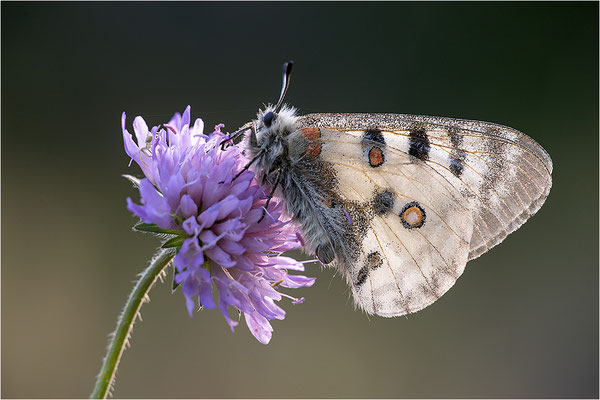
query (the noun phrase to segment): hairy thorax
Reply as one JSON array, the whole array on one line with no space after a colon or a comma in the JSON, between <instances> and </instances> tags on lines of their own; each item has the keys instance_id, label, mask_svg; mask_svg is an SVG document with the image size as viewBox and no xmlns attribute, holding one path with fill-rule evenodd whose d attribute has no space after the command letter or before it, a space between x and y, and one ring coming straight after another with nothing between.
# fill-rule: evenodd
<instances>
[{"instance_id":1,"label":"hairy thorax","mask_svg":"<svg viewBox=\"0 0 600 400\"><path fill-rule=\"evenodd\" d=\"M297 129L295 111L284 107L269 128L262 123L265 114L269 112L268 108L263 112L259 112L257 121L255 121L256 137L246 138L246 157L250 160L255 160L252 168L261 183L269 187L278 186L275 195L283 200L286 213L301 225L306 244L305 249L307 253L314 254L325 264L336 261L347 264L356 257L352 244L358 241L352 226L350 211L355 211L353 204L343 204L338 201L336 195L338 183L334 168L320 157L319 129Z\"/></svg>"}]
</instances>

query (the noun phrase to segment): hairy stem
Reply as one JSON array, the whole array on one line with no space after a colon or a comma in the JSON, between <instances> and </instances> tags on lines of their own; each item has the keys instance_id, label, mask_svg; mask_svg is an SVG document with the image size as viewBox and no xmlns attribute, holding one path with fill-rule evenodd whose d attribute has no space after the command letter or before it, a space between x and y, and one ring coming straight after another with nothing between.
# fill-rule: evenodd
<instances>
[{"instance_id":1,"label":"hairy stem","mask_svg":"<svg viewBox=\"0 0 600 400\"><path fill-rule=\"evenodd\" d=\"M103 399L107 397L113 383L120 359L129 341L130 335L137 316L140 316L139 312L143 303L148 301L148 293L157 279L163 272L169 264L174 256L174 252L170 249L161 250L141 276L130 295L118 320L116 330L113 332L112 337L92 394L90 398Z\"/></svg>"}]
</instances>

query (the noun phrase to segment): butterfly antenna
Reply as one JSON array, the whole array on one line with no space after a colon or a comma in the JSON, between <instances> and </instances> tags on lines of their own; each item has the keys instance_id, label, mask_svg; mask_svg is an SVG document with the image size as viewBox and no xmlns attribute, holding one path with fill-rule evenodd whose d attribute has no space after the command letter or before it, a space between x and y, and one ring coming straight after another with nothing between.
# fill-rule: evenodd
<instances>
[{"instance_id":1,"label":"butterfly antenna","mask_svg":"<svg viewBox=\"0 0 600 400\"><path fill-rule=\"evenodd\" d=\"M291 72L294 62L292 61L284 62L282 71L283 75L283 79L282 88L279 99L275 108L275 112L279 112L281 107L282 107L284 98L287 92L289 85L291 76Z\"/></svg>"}]
</instances>

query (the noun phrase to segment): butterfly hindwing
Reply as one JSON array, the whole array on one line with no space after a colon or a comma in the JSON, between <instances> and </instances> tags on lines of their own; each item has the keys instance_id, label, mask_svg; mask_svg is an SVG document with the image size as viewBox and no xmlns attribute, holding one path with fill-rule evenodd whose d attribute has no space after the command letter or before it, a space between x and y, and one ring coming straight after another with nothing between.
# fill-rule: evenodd
<instances>
[{"instance_id":1,"label":"butterfly hindwing","mask_svg":"<svg viewBox=\"0 0 600 400\"><path fill-rule=\"evenodd\" d=\"M312 155L332 165L337 177L336 195L341 203L360 205L368 217L353 222L365 226L352 228L361 235L360 254L340 267L349 282L358 305L367 312L385 316L395 316L417 311L432 303L450 288L463 271L466 263L500 242L520 225L541 206L550 188L551 161L543 149L528 137L512 129L493 124L433 117L381 114L318 114L301 117L298 122L300 129L313 129Z\"/></svg>"}]
</instances>

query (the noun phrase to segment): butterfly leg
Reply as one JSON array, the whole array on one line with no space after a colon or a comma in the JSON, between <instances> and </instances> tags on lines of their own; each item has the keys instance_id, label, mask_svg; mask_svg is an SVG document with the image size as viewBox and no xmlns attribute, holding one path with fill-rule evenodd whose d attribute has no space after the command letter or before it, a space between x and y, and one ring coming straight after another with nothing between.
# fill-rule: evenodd
<instances>
[{"instance_id":1,"label":"butterfly leg","mask_svg":"<svg viewBox=\"0 0 600 400\"><path fill-rule=\"evenodd\" d=\"M262 150L251 160L233 177L232 182L236 180L242 173L249 169L252 164L261 157L264 155L263 151ZM223 184L224 182L225 181L221 181L220 184Z\"/></svg>"},{"instance_id":2,"label":"butterfly leg","mask_svg":"<svg viewBox=\"0 0 600 400\"><path fill-rule=\"evenodd\" d=\"M281 174L281 170L279 170L276 177L275 182L267 198L267 202L265 204L263 208L263 213L261 217L258 221L257 223L259 223L263 220L266 215L269 203L274 195L276 189L280 182Z\"/></svg>"},{"instance_id":3,"label":"butterfly leg","mask_svg":"<svg viewBox=\"0 0 600 400\"><path fill-rule=\"evenodd\" d=\"M225 139L220 143L221 149L223 151L227 150L226 149L225 145L230 144L232 144L234 140L245 132L249 130L251 131L251 140L253 137L255 141L256 139L256 133L254 127L254 125L251 121L243 126L238 130Z\"/></svg>"}]
</instances>

